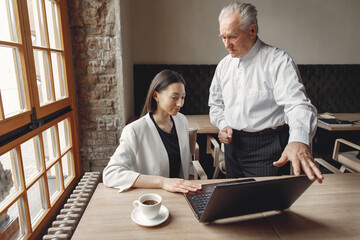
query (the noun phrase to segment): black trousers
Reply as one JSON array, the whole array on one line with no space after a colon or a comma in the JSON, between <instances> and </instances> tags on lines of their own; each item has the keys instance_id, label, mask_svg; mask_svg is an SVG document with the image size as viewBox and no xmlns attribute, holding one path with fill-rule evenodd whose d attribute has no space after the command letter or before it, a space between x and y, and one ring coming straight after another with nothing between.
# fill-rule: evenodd
<instances>
[{"instance_id":1,"label":"black trousers","mask_svg":"<svg viewBox=\"0 0 360 240\"><path fill-rule=\"evenodd\" d=\"M287 144L289 136L288 128L285 129L257 136L241 136L234 133L232 141L230 144L225 144L225 152L226 178L254 177L269 176L277 176L286 174L290 174L290 164L288 163L280 168L273 165L273 162L279 160L283 151Z\"/></svg>"}]
</instances>

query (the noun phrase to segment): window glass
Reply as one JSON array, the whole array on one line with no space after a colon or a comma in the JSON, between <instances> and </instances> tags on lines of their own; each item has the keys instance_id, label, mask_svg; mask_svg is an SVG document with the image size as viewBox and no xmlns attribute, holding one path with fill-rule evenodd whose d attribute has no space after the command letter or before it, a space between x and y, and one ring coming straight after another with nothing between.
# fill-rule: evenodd
<instances>
[{"instance_id":1,"label":"window glass","mask_svg":"<svg viewBox=\"0 0 360 240\"><path fill-rule=\"evenodd\" d=\"M50 79L49 68L48 54L44 51L35 50L34 52L34 56L36 71L36 76L38 91L40 103L40 105L44 105L53 101L52 88Z\"/></svg>"},{"instance_id":2,"label":"window glass","mask_svg":"<svg viewBox=\"0 0 360 240\"><path fill-rule=\"evenodd\" d=\"M39 148L39 140L37 136L21 144L21 152L23 168L24 169L25 181L28 183L33 177L37 176L41 169L41 154Z\"/></svg>"},{"instance_id":3,"label":"window glass","mask_svg":"<svg viewBox=\"0 0 360 240\"><path fill-rule=\"evenodd\" d=\"M49 192L50 200L52 200L57 196L60 194L61 186L60 179L58 174L59 164L57 163L51 167L50 170L47 171L47 176Z\"/></svg>"},{"instance_id":4,"label":"window glass","mask_svg":"<svg viewBox=\"0 0 360 240\"><path fill-rule=\"evenodd\" d=\"M43 180L42 178L34 184L27 192L27 196L30 213L31 221L32 225L34 225L42 214L44 213L44 209L46 209L46 205L43 196L43 190L42 192L43 186L44 186L42 182Z\"/></svg>"},{"instance_id":5,"label":"window glass","mask_svg":"<svg viewBox=\"0 0 360 240\"><path fill-rule=\"evenodd\" d=\"M50 163L56 158L59 156L57 149L57 144L56 131L55 127L50 127L52 128L49 128L42 133L43 142L44 146L45 160L46 164Z\"/></svg>"},{"instance_id":6,"label":"window glass","mask_svg":"<svg viewBox=\"0 0 360 240\"><path fill-rule=\"evenodd\" d=\"M21 201L17 201L4 213L0 216L0 229L4 232L6 229L8 233L3 239L8 239L12 240L15 239L19 239L23 236L26 231L22 228L25 226L21 224L21 220L19 212L19 202Z\"/></svg>"},{"instance_id":7,"label":"window glass","mask_svg":"<svg viewBox=\"0 0 360 240\"><path fill-rule=\"evenodd\" d=\"M12 155L10 152L8 152L0 156L0 190L0 206L14 195L20 188L18 181L16 181L15 176L15 171L18 176L18 173L15 166L13 166ZM16 159L13 160L16 161Z\"/></svg>"},{"instance_id":8,"label":"window glass","mask_svg":"<svg viewBox=\"0 0 360 240\"><path fill-rule=\"evenodd\" d=\"M61 153L65 152L70 146L69 133L68 120L66 119L58 123L59 137Z\"/></svg>"},{"instance_id":9,"label":"window glass","mask_svg":"<svg viewBox=\"0 0 360 240\"><path fill-rule=\"evenodd\" d=\"M14 16L13 12L12 1L6 0L1 0L0 3L0 40L5 41L12 41L17 42L16 29L16 25L14 21Z\"/></svg>"},{"instance_id":10,"label":"window glass","mask_svg":"<svg viewBox=\"0 0 360 240\"><path fill-rule=\"evenodd\" d=\"M51 0L45 0L46 12L47 23L48 31L49 36L50 48L54 48L59 49L60 47L59 26L57 10L57 6L55 2Z\"/></svg>"},{"instance_id":11,"label":"window glass","mask_svg":"<svg viewBox=\"0 0 360 240\"><path fill-rule=\"evenodd\" d=\"M64 178L65 186L74 175L73 176L72 165L72 155L70 150L69 152L65 154L62 158L63 177Z\"/></svg>"},{"instance_id":12,"label":"window glass","mask_svg":"<svg viewBox=\"0 0 360 240\"><path fill-rule=\"evenodd\" d=\"M13 116L22 112L27 109L26 104L25 94L22 75L19 58L18 52L17 48L1 46L0 44L0 77L1 75L0 84L0 91L1 99L5 117L6 118Z\"/></svg>"},{"instance_id":13,"label":"window glass","mask_svg":"<svg viewBox=\"0 0 360 240\"><path fill-rule=\"evenodd\" d=\"M44 23L42 11L42 6L41 1L35 0L27 0L30 26L31 34L31 39L33 46L46 46L45 36Z\"/></svg>"},{"instance_id":14,"label":"window glass","mask_svg":"<svg viewBox=\"0 0 360 240\"><path fill-rule=\"evenodd\" d=\"M53 75L55 91L55 96L56 100L62 99L63 98L67 96L67 94L65 90L64 73L62 58L61 54L59 53L52 52L51 54L51 58Z\"/></svg>"}]
</instances>

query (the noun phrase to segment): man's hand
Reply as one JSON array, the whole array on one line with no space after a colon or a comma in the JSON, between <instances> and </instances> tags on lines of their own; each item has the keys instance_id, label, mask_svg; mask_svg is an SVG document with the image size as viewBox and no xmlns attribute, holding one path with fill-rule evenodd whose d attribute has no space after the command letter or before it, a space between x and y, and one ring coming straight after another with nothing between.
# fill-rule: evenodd
<instances>
[{"instance_id":1,"label":"man's hand","mask_svg":"<svg viewBox=\"0 0 360 240\"><path fill-rule=\"evenodd\" d=\"M274 166L279 167L285 165L289 161L291 161L295 176L299 176L302 169L311 181L314 181L316 177L320 184L324 178L321 172L315 164L312 155L308 146L300 142L290 142L285 148L280 159L278 161L274 162Z\"/></svg>"},{"instance_id":2,"label":"man's hand","mask_svg":"<svg viewBox=\"0 0 360 240\"><path fill-rule=\"evenodd\" d=\"M221 142L225 144L229 144L232 140L233 130L231 127L227 126L225 127L220 131L219 132L218 137L220 141Z\"/></svg>"}]
</instances>

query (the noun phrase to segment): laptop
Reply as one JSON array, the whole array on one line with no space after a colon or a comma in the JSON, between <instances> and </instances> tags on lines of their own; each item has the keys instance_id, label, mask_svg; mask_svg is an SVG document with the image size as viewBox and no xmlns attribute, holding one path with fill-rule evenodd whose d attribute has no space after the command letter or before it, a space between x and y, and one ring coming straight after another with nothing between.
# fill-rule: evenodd
<instances>
[{"instance_id":1,"label":"laptop","mask_svg":"<svg viewBox=\"0 0 360 240\"><path fill-rule=\"evenodd\" d=\"M299 176L295 177L290 177L275 179L257 181L251 178L225 182L209 184L203 184L202 189L196 192L185 193L184 195L196 218L201 222L209 222L214 220L255 213L277 210L281 210L289 208L306 190L313 182L308 179L307 176Z\"/></svg>"}]
</instances>

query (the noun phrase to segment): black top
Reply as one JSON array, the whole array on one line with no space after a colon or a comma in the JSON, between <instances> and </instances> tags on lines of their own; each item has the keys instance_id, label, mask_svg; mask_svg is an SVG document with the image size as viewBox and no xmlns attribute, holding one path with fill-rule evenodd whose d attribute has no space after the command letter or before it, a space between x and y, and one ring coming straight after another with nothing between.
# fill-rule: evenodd
<instances>
[{"instance_id":1,"label":"black top","mask_svg":"<svg viewBox=\"0 0 360 240\"><path fill-rule=\"evenodd\" d=\"M174 121L173 120L171 116L170 116L173 123L173 126L171 130L171 134L164 131L160 128L159 127L155 121L151 112L150 116L156 127L168 154L170 170L170 178L178 178L180 173L181 161L179 143L177 134Z\"/></svg>"}]
</instances>

